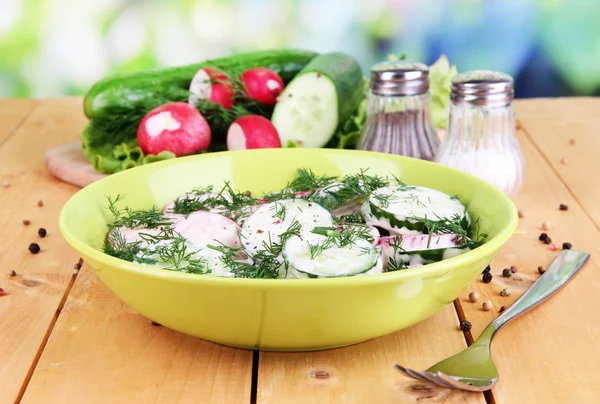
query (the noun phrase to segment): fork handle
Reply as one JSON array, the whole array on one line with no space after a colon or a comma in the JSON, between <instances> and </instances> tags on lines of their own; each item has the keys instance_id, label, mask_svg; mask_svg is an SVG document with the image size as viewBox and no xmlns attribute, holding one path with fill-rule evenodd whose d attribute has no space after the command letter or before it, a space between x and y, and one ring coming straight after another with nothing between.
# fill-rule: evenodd
<instances>
[{"instance_id":1,"label":"fork handle","mask_svg":"<svg viewBox=\"0 0 600 404\"><path fill-rule=\"evenodd\" d=\"M541 277L514 303L498 317L488 325L474 344L480 345L489 344L497 331L505 324L512 319L543 302L571 280L589 259L590 254L586 252L574 250L564 250L563 249Z\"/></svg>"}]
</instances>

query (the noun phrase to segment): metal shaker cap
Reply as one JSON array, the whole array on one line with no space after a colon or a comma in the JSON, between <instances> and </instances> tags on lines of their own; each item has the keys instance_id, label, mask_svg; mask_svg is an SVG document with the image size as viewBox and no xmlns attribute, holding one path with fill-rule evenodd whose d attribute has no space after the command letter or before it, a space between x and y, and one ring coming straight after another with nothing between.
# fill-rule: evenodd
<instances>
[{"instance_id":1,"label":"metal shaker cap","mask_svg":"<svg viewBox=\"0 0 600 404\"><path fill-rule=\"evenodd\" d=\"M371 69L371 90L374 94L389 96L406 96L422 94L428 92L429 88L429 68L425 64L407 61L385 61L374 65Z\"/></svg>"},{"instance_id":2,"label":"metal shaker cap","mask_svg":"<svg viewBox=\"0 0 600 404\"><path fill-rule=\"evenodd\" d=\"M512 77L503 73L483 70L478 70L458 74L452 78L451 100L456 103L462 103L464 102L480 106L500 107L510 105L514 98L514 89Z\"/></svg>"}]
</instances>

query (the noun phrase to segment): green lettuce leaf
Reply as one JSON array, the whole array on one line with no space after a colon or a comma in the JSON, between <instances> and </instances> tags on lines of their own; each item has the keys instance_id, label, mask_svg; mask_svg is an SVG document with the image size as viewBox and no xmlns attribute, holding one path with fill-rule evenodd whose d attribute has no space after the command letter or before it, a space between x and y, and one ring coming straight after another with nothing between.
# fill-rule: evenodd
<instances>
[{"instance_id":1,"label":"green lettuce leaf","mask_svg":"<svg viewBox=\"0 0 600 404\"><path fill-rule=\"evenodd\" d=\"M116 144L106 142L102 143L97 140L108 135L102 132L102 128L97 127L91 120L83 131L81 135L83 150L86 156L96 170L105 173L113 173L156 161L176 158L175 154L167 151L159 153L158 155L145 155L137 143L137 139L133 139Z\"/></svg>"},{"instance_id":2,"label":"green lettuce leaf","mask_svg":"<svg viewBox=\"0 0 600 404\"><path fill-rule=\"evenodd\" d=\"M439 59L430 67L430 72L429 76L430 80L431 106L432 121L435 127L445 129L447 126L447 121L448 109L450 101L451 83L452 77L457 74L457 69L455 65L450 66L448 59L445 55L441 55Z\"/></svg>"}]
</instances>

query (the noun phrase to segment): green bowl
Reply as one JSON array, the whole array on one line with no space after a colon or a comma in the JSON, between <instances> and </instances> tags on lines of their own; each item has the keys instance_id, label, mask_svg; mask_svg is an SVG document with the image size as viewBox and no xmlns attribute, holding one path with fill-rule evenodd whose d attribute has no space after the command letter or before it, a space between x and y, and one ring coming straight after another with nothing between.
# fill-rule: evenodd
<instances>
[{"instance_id":1,"label":"green bowl","mask_svg":"<svg viewBox=\"0 0 600 404\"><path fill-rule=\"evenodd\" d=\"M206 154L154 163L111 175L82 189L67 202L60 215L60 229L65 238L99 277L120 299L146 317L175 330L226 345L262 350L317 350L354 344L408 327L431 316L456 298L482 271L512 234L518 221L515 206L500 190L471 175L430 162L399 156L361 151L298 148L294 149L268 149ZM368 169L369 174L394 175L406 183L434 188L452 195L459 194L473 219L481 219L481 230L489 234L487 242L475 250L450 259L416 268L382 274L330 279L305 279L275 280L222 278L174 272L128 262L104 254L101 249L110 215L106 208L106 196L126 195L124 205L134 208L162 207L173 199L198 186L219 185L228 180L234 189L260 193L279 189L294 177L296 168L308 167L318 174L340 175L357 173L361 169Z\"/></svg>"}]
</instances>

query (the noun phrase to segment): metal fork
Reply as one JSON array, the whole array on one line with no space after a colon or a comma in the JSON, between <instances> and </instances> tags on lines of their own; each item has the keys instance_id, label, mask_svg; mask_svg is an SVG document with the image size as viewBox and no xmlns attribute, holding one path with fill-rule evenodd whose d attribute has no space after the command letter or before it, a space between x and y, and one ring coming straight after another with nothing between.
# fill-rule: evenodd
<instances>
[{"instance_id":1,"label":"metal fork","mask_svg":"<svg viewBox=\"0 0 600 404\"><path fill-rule=\"evenodd\" d=\"M499 376L498 371L493 361L490 350L492 340L499 329L510 320L539 304L547 299L574 277L590 257L590 253L574 250L562 250L545 272L518 300L487 326L480 336L471 346L459 353L436 364L426 370L421 372L406 368L398 364L394 364L394 367L404 374L415 379L449 388L480 392L490 390L498 380Z\"/></svg>"}]
</instances>

